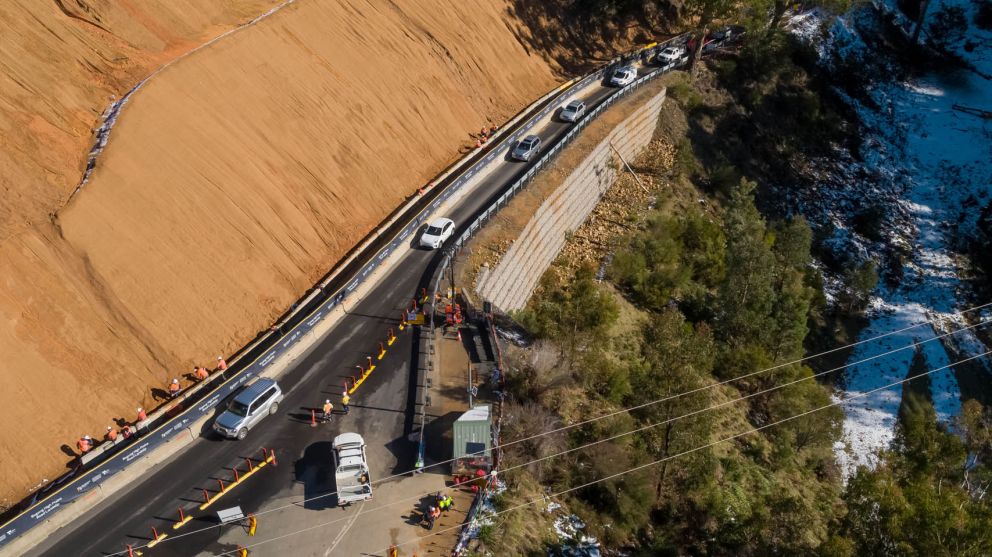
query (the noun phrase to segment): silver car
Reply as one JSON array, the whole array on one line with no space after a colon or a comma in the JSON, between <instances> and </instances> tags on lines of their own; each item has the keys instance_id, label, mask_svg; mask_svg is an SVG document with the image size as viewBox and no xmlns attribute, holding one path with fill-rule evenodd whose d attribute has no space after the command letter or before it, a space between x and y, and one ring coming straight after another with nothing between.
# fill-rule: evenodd
<instances>
[{"instance_id":1,"label":"silver car","mask_svg":"<svg viewBox=\"0 0 992 557\"><path fill-rule=\"evenodd\" d=\"M229 404L227 409L215 420L213 427L215 431L225 437L241 440L245 438L249 430L256 425L265 417L277 412L278 404L285 396L274 379L262 378L250 384L237 394Z\"/></svg>"},{"instance_id":2,"label":"silver car","mask_svg":"<svg viewBox=\"0 0 992 557\"><path fill-rule=\"evenodd\" d=\"M584 115L586 108L585 103L579 100L573 100L563 107L559 115L560 119L565 122L575 122Z\"/></svg>"},{"instance_id":3,"label":"silver car","mask_svg":"<svg viewBox=\"0 0 992 557\"><path fill-rule=\"evenodd\" d=\"M529 161L532 157L540 151L541 139L535 135L529 135L519 142L511 152L511 158L521 161Z\"/></svg>"}]
</instances>

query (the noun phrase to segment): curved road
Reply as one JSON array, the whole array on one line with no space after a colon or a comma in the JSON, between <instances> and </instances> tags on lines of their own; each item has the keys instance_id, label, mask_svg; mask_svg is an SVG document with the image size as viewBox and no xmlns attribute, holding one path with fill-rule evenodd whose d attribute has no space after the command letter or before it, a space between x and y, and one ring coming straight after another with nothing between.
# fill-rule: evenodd
<instances>
[{"instance_id":1,"label":"curved road","mask_svg":"<svg viewBox=\"0 0 992 557\"><path fill-rule=\"evenodd\" d=\"M442 252L410 249L395 268L383 276L378 285L278 380L286 395L277 414L264 419L241 443L205 434L137 485L100 504L94 511L32 550L31 555L107 555L123 551L126 543L141 547L148 542L153 525L171 536L155 548L142 550L145 555L168 556L212 555L237 548L221 540L225 531L236 526L213 528L186 536L180 534L212 525L209 520L196 519L176 532L171 527L180 506L190 507L202 501L201 488L216 489L216 477L226 480L231 476L230 467L239 463L244 469L244 456L258 457L260 446L275 449L279 466L264 469L199 515L238 505L246 512L256 511L272 501L299 500L299 485L307 498L334 490L330 458L330 438L342 431L357 431L367 438L373 480L413 469L417 445L407 437L414 431L418 348L411 328L401 333L375 371L357 391L350 415L338 415L328 424L311 428L309 409L330 397L338 409L343 377L352 375L355 362L362 361L397 321L396 316L426 284L440 260ZM512 183L529 165L505 160L494 162L495 168L473 189L459 199L455 208L446 215L465 227ZM357 506L345 512L337 509L332 495L282 513L324 513L327 518L300 517L301 528L315 522L333 520L353 511L356 515L345 522L352 533L361 532L368 514L356 514ZM545 147L556 141L571 125L556 121L536 125ZM616 89L595 86L586 90L585 100L590 110ZM289 532L264 532L266 517L261 516L257 541ZM276 543L251 552L252 557L280 553ZM323 534L329 549L348 529L336 534L329 529ZM394 505L389 511L397 515L407 513L415 504L411 502ZM388 503L377 496L369 505ZM367 551L382 549L374 544ZM411 238L411 248L420 235ZM387 483L375 485L380 491Z\"/></svg>"}]
</instances>

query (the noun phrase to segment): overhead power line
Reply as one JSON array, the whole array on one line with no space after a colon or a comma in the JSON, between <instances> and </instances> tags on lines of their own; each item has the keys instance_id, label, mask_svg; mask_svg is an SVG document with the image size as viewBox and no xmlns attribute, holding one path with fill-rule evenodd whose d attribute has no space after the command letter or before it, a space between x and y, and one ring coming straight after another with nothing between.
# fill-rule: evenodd
<instances>
[{"instance_id":1,"label":"overhead power line","mask_svg":"<svg viewBox=\"0 0 992 557\"><path fill-rule=\"evenodd\" d=\"M779 385L660 422L650 424L603 439L596 440L581 446L543 457L503 470L505 472L613 440L711 410L727 406L801 382L841 370L847 367L857 365L985 325L992 320L984 320L977 323L921 341L869 357ZM571 429L607 418L626 413L741 380L817 357L907 331L935 321L929 320L795 360L719 382L709 384L680 393L608 413L592 418L494 446L491 450L501 449L515 444ZM254 513L256 517L335 495L338 491L332 491L270 509ZM359 512L363 514L429 495L431 491ZM214 527L206 527L165 538L160 544L208 530ZM375 480L371 484L377 484L408 475L416 470L410 470ZM961 315L990 306L990 302L950 315ZM452 462L456 459L450 459L419 468L423 470ZM325 524L331 524L349 519L344 517ZM116 552L109 556L122 555L127 552ZM487 451L480 451L472 454L481 455ZM133 549L139 549L146 546L138 546Z\"/></svg>"},{"instance_id":2,"label":"overhead power line","mask_svg":"<svg viewBox=\"0 0 992 557\"><path fill-rule=\"evenodd\" d=\"M873 389L851 395L839 401L833 402L798 414L702 445L641 465L545 496L538 497L512 507L493 513L497 516L518 510L553 497L557 497L572 492L637 471L649 468L656 465L761 431L832 407L843 405L851 401L913 380L940 371L992 354L992 350L976 355ZM429 537L463 527L459 525L433 532L421 537L414 538L392 544L397 547L421 541ZM252 547L301 533L312 528L303 530L260 542ZM388 551L388 547L370 554L375 555ZM218 554L218 556L228 555L232 552Z\"/></svg>"},{"instance_id":3,"label":"overhead power line","mask_svg":"<svg viewBox=\"0 0 992 557\"><path fill-rule=\"evenodd\" d=\"M712 406L620 433L610 437L597 440L553 454L538 458L499 470L500 475L536 463L581 450L606 442L614 440L705 412L745 400L823 375L843 368L841 367L814 375L802 378ZM923 341L885 352L852 364L853 365L919 346L967 329L971 329L988 323L992 320L987 320L962 329ZM436 491L432 490L401 499L369 509L358 511L357 515L361 515L374 512L400 504L418 500ZM319 526L326 526L352 519L356 514L323 523ZM808 412L814 412L830 406L828 405ZM963 360L952 365L967 361Z\"/></svg>"}]
</instances>

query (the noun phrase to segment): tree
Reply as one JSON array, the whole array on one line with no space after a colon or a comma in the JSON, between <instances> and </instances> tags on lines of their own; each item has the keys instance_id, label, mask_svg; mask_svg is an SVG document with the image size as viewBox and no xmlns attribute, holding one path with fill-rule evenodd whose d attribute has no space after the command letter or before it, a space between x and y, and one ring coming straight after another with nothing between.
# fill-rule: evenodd
<instances>
[{"instance_id":1,"label":"tree","mask_svg":"<svg viewBox=\"0 0 992 557\"><path fill-rule=\"evenodd\" d=\"M992 549L992 530L987 526L992 518L992 504L980 493L970 491L962 480L967 459L964 444L958 437L939 424L932 404L922 396L906 389L907 403L903 404L893 449L882 454L879 465L875 469L861 468L849 483L844 496L848 509L841 531L855 545L858 554L891 555L988 555ZM971 468L986 473L987 465L976 461Z\"/></svg>"},{"instance_id":2,"label":"tree","mask_svg":"<svg viewBox=\"0 0 992 557\"><path fill-rule=\"evenodd\" d=\"M848 312L859 311L863 309L867 304L871 293L877 284L879 278L875 262L871 260L868 260L855 267L849 267L845 274L845 283L849 286L847 309Z\"/></svg>"},{"instance_id":3,"label":"tree","mask_svg":"<svg viewBox=\"0 0 992 557\"><path fill-rule=\"evenodd\" d=\"M705 391L683 396L674 396L707 384L712 369L715 350L711 333L705 325L693 327L677 309L667 309L653 317L644 328L642 355L645 365L632 373L633 404L662 400L637 411L635 415L643 422L658 425L640 434L649 454L656 459L663 459L706 443L709 439L713 417L707 412L677 420L673 419L706 406L710 399ZM701 451L680 459L676 468L670 461L659 464L655 487L656 500L660 502L665 495L676 497L677 489L686 487L687 482L699 480L689 471L705 467L708 451ZM673 469L678 470L674 477L668 473Z\"/></svg>"},{"instance_id":4,"label":"tree","mask_svg":"<svg viewBox=\"0 0 992 557\"><path fill-rule=\"evenodd\" d=\"M588 267L580 267L575 273L570 283L564 288L551 287L546 281L544 292L535 303L533 310L523 312L519 317L522 324L537 337L555 340L561 346L561 354L565 359L567 369L571 369L581 345L603 339L610 326L617 320L619 309L611 294L605 291L596 283L594 270Z\"/></svg>"},{"instance_id":5,"label":"tree","mask_svg":"<svg viewBox=\"0 0 992 557\"><path fill-rule=\"evenodd\" d=\"M694 27L694 38L693 53L691 65L691 76L694 81L697 74L699 62L701 58L703 43L708 32L708 26L717 18L726 17L734 3L730 0L686 0L683 4L683 14L685 18Z\"/></svg>"},{"instance_id":6,"label":"tree","mask_svg":"<svg viewBox=\"0 0 992 557\"><path fill-rule=\"evenodd\" d=\"M756 184L743 178L738 188L733 191L724 220L727 240L727 276L720 290L718 301L718 319L716 329L721 337L733 346L758 339L765 345L768 333L768 323L775 301L774 283L775 259L766 239L765 222L753 204L753 194Z\"/></svg>"}]
</instances>

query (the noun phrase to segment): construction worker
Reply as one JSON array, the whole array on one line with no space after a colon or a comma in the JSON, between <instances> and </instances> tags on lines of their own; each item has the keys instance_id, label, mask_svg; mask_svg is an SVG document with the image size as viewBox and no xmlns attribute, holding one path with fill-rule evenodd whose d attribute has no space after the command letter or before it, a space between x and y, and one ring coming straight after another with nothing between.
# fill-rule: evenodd
<instances>
[{"instance_id":1,"label":"construction worker","mask_svg":"<svg viewBox=\"0 0 992 557\"><path fill-rule=\"evenodd\" d=\"M490 127L490 135L494 135L498 130L498 125L494 124Z\"/></svg>"},{"instance_id":2,"label":"construction worker","mask_svg":"<svg viewBox=\"0 0 992 557\"><path fill-rule=\"evenodd\" d=\"M479 136L484 137L488 134L488 130L484 125L480 130Z\"/></svg>"},{"instance_id":3,"label":"construction worker","mask_svg":"<svg viewBox=\"0 0 992 557\"><path fill-rule=\"evenodd\" d=\"M81 454L84 454L93 448L93 444L92 439L87 435L83 435L77 442L77 448Z\"/></svg>"},{"instance_id":4,"label":"construction worker","mask_svg":"<svg viewBox=\"0 0 992 557\"><path fill-rule=\"evenodd\" d=\"M427 521L427 529L431 531L434 527L435 522L440 515L440 510L436 507L432 505L429 508L427 513L425 517Z\"/></svg>"},{"instance_id":5,"label":"construction worker","mask_svg":"<svg viewBox=\"0 0 992 557\"><path fill-rule=\"evenodd\" d=\"M348 394L347 390L345 390L342 395L342 406L344 414L349 414L349 409L350 397Z\"/></svg>"},{"instance_id":6,"label":"construction worker","mask_svg":"<svg viewBox=\"0 0 992 557\"><path fill-rule=\"evenodd\" d=\"M118 434L116 430L115 430L109 425L106 430L105 436L105 440L110 442L114 442L118 439Z\"/></svg>"},{"instance_id":7,"label":"construction worker","mask_svg":"<svg viewBox=\"0 0 992 557\"><path fill-rule=\"evenodd\" d=\"M123 440L126 440L130 438L132 434L131 429L129 425L125 425L120 431L121 436Z\"/></svg>"},{"instance_id":8,"label":"construction worker","mask_svg":"<svg viewBox=\"0 0 992 557\"><path fill-rule=\"evenodd\" d=\"M442 512L446 513L450 509L453 504L453 500L450 495L444 494L446 495L442 496L439 502L439 507Z\"/></svg>"},{"instance_id":9,"label":"construction worker","mask_svg":"<svg viewBox=\"0 0 992 557\"><path fill-rule=\"evenodd\" d=\"M142 422L146 420L147 418L146 412L141 407L137 407L137 422Z\"/></svg>"},{"instance_id":10,"label":"construction worker","mask_svg":"<svg viewBox=\"0 0 992 557\"><path fill-rule=\"evenodd\" d=\"M178 396L182 389L180 384L178 378L174 378L169 386L169 393L171 398Z\"/></svg>"},{"instance_id":11,"label":"construction worker","mask_svg":"<svg viewBox=\"0 0 992 557\"><path fill-rule=\"evenodd\" d=\"M322 409L323 415L323 420L326 421L330 419L333 409L333 405L328 398L324 404Z\"/></svg>"},{"instance_id":12,"label":"construction worker","mask_svg":"<svg viewBox=\"0 0 992 557\"><path fill-rule=\"evenodd\" d=\"M205 368L201 366L194 367L194 374L197 380L203 381L209 376L209 372Z\"/></svg>"},{"instance_id":13,"label":"construction worker","mask_svg":"<svg viewBox=\"0 0 992 557\"><path fill-rule=\"evenodd\" d=\"M220 371L225 371L229 368L225 360L220 356L218 356L217 359L217 365L216 369Z\"/></svg>"}]
</instances>

